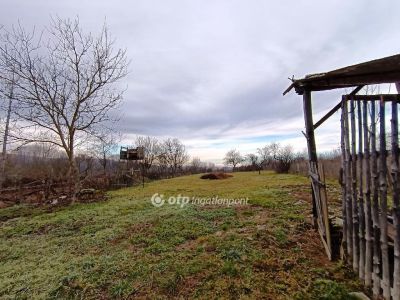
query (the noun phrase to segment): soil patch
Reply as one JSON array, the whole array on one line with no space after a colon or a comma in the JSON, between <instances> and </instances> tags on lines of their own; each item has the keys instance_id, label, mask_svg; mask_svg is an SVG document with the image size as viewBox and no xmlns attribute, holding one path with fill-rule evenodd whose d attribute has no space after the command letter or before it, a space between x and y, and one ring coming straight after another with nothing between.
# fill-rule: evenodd
<instances>
[{"instance_id":1,"label":"soil patch","mask_svg":"<svg viewBox=\"0 0 400 300\"><path fill-rule=\"evenodd\" d=\"M202 179L218 180L222 179L226 179L232 177L233 177L233 175L225 173L207 173L209 174L205 174L200 177Z\"/></svg>"}]
</instances>

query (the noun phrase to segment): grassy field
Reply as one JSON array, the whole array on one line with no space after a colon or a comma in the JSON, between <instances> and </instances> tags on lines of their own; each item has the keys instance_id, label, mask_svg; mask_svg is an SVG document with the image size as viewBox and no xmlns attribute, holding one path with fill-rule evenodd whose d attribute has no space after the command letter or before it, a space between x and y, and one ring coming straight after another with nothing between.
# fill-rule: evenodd
<instances>
[{"instance_id":1,"label":"grassy field","mask_svg":"<svg viewBox=\"0 0 400 300\"><path fill-rule=\"evenodd\" d=\"M0 210L0 298L5 299L92 299L131 298L168 299L173 298L230 299L348 299L346 291L360 289L350 272L338 263L329 262L326 258L317 233L312 229L307 220L310 210L309 197L309 184L306 178L293 175L278 175L271 173L235 173L233 178L212 181L199 179L199 175L183 177L149 183L144 189L140 187L124 189L109 193L109 199L105 202L75 205L56 209L16 206ZM161 207L154 207L149 200L154 193L162 194L166 197L179 195L201 197L240 198L249 197L249 205L235 206L187 205L183 207L165 204Z\"/></svg>"}]
</instances>

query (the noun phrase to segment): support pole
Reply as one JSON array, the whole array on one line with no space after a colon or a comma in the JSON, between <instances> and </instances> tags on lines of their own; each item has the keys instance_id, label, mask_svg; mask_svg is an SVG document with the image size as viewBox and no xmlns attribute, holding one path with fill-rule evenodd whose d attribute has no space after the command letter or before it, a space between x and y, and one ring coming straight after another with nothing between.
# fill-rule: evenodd
<instances>
[{"instance_id":1,"label":"support pole","mask_svg":"<svg viewBox=\"0 0 400 300\"><path fill-rule=\"evenodd\" d=\"M388 210L387 205L387 157L386 142L385 119L385 103L382 97L380 104L379 117L380 123L380 127L379 140L380 144L379 163L379 184L381 213L380 218L380 228L381 232L380 237L381 244L382 266L382 274L381 287L383 291L383 297L386 299L390 299L391 292L390 289L390 275L389 264L388 241L388 233L387 214Z\"/></svg>"},{"instance_id":2,"label":"support pole","mask_svg":"<svg viewBox=\"0 0 400 300\"><path fill-rule=\"evenodd\" d=\"M372 189L372 205L371 207L372 211L373 233L373 272L372 276L373 282L373 297L376 298L380 295L380 276L381 264L380 243L379 245L380 237L379 212L379 188L378 165L377 145L376 124L376 106L375 102L371 102L371 138L370 136L372 160L371 163Z\"/></svg>"},{"instance_id":3,"label":"support pole","mask_svg":"<svg viewBox=\"0 0 400 300\"><path fill-rule=\"evenodd\" d=\"M317 166L317 156L315 140L312 112L311 92L309 90L305 90L303 94L303 107L305 124L306 132L307 143L309 163L309 169L311 169L313 165ZM315 191L312 185L312 192L313 212L314 224L317 224L317 211L315 200L316 202L315 195Z\"/></svg>"},{"instance_id":4,"label":"support pole","mask_svg":"<svg viewBox=\"0 0 400 300\"><path fill-rule=\"evenodd\" d=\"M356 131L355 108L355 102L352 98L350 101L350 110L351 132L351 167L352 189L352 205L353 227L353 269L357 274L359 271L359 234L359 223L358 206L357 183L357 160L356 137Z\"/></svg>"},{"instance_id":5,"label":"support pole","mask_svg":"<svg viewBox=\"0 0 400 300\"><path fill-rule=\"evenodd\" d=\"M341 109L342 107L341 116L341 157L342 163L340 175L340 183L342 190L342 208L343 230L343 235L341 247L342 247L342 259L345 260L348 254L347 247L347 237L348 233L347 231L348 226L347 224L348 222L346 214L346 200L347 196L346 185L346 159L345 136L345 125L344 114L347 118L347 112L343 109L346 102L342 100L341 103Z\"/></svg>"},{"instance_id":6,"label":"support pole","mask_svg":"<svg viewBox=\"0 0 400 300\"><path fill-rule=\"evenodd\" d=\"M329 259L332 260L332 248L330 236L330 231L326 199L321 188L321 183L318 168L318 164L315 140L312 113L311 92L307 90L304 90L303 97L304 118L305 120L306 133L309 161L309 171L312 185L313 207L314 220L320 234L322 242L324 246Z\"/></svg>"},{"instance_id":7,"label":"support pole","mask_svg":"<svg viewBox=\"0 0 400 300\"><path fill-rule=\"evenodd\" d=\"M342 113L343 123L344 133L343 131L344 137L345 159L344 169L344 173L345 191L346 189L345 206L346 212L345 217L347 224L346 242L347 250L347 259L349 263L352 263L353 257L353 214L352 210L353 208L352 201L353 201L352 197L351 166L350 133L348 107L348 100L346 96L342 97L343 104Z\"/></svg>"},{"instance_id":8,"label":"support pole","mask_svg":"<svg viewBox=\"0 0 400 300\"><path fill-rule=\"evenodd\" d=\"M365 254L366 245L365 238L365 222L364 199L364 190L363 185L364 185L363 162L363 128L362 123L363 121L361 109L362 102L358 100L357 105L358 131L358 156L357 160L358 168L358 190L359 194L358 196L359 228L359 277L361 281L365 281L365 263L366 259Z\"/></svg>"},{"instance_id":9,"label":"support pole","mask_svg":"<svg viewBox=\"0 0 400 300\"><path fill-rule=\"evenodd\" d=\"M364 146L364 162L365 186L364 195L365 201L364 205L365 217L365 237L366 241L365 264L365 285L370 288L372 280L372 223L371 200L371 179L370 156L370 152L368 118L368 101L363 101L363 130L364 138L363 136Z\"/></svg>"}]
</instances>

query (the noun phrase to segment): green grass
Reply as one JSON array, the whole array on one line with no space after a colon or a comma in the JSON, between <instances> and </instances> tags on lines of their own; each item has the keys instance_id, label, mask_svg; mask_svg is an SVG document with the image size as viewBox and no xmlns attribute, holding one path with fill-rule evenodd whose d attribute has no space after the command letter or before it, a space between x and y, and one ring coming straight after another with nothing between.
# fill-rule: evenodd
<instances>
[{"instance_id":1,"label":"green grass","mask_svg":"<svg viewBox=\"0 0 400 300\"><path fill-rule=\"evenodd\" d=\"M278 175L266 172L259 175L255 173L235 173L234 177L224 180L201 180L198 175L158 181L147 184L144 189L140 187L124 189L109 193L109 200L97 203L79 204L51 211L47 209L17 206L0 210L0 299L47 299L156 298L160 299L179 298L194 298L211 299L218 298L251 299L255 298L290 299L294 297L306 299L322 286L315 280L330 280L334 289L346 294L348 288L356 288L356 284L345 275L349 272L327 261L317 233L305 222L311 208L307 201L298 202L299 196L308 197L309 184L306 178L293 175ZM182 208L176 205L165 205L159 208L153 206L149 200L154 193L162 194L166 197L179 195L201 197L238 198L248 197L250 205L236 207L187 205Z\"/></svg>"}]
</instances>

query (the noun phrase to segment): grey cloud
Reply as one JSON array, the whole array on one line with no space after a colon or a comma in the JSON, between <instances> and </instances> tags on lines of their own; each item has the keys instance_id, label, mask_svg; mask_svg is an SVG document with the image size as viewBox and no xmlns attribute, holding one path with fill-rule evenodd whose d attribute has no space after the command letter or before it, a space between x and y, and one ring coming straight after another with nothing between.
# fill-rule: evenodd
<instances>
[{"instance_id":1,"label":"grey cloud","mask_svg":"<svg viewBox=\"0 0 400 300\"><path fill-rule=\"evenodd\" d=\"M106 20L119 46L126 48L131 59L131 72L126 81L128 87L122 109L123 117L118 126L121 131L130 134L168 135L183 138L215 139L222 138L232 129L258 123L268 124L295 122L302 113L302 98L293 93L283 98L281 93L289 84L288 76L301 77L308 73L324 71L350 64L399 52L399 22L398 13L400 5L399 1L278 1L171 1L154 0L114 1L58 1L2 0L1 21L5 26L10 26L20 20L22 25L39 27L48 24L51 14L69 18L79 15L82 25L89 30L95 31ZM316 94L315 111L317 115L337 103L340 92ZM373 14L383 17L372 18Z\"/></svg>"}]
</instances>

